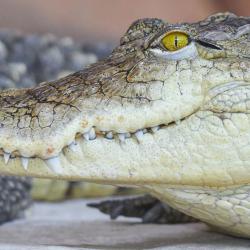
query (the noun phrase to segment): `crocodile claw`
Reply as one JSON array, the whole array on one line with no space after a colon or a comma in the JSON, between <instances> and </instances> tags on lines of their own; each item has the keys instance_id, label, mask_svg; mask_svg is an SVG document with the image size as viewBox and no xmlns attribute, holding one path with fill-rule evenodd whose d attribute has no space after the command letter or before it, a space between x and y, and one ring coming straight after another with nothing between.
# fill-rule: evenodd
<instances>
[{"instance_id":1,"label":"crocodile claw","mask_svg":"<svg viewBox=\"0 0 250 250\"><path fill-rule=\"evenodd\" d=\"M166 204L153 197L148 195L134 197L136 196L122 199L117 199L107 200L97 203L92 203L86 204L90 207L96 208L103 213L110 215L110 219L116 219L120 216L140 218L142 221L142 223L154 223L161 224L170 223L168 224L175 223L193 222L198 221L193 218L182 213L170 207Z\"/></svg>"}]
</instances>

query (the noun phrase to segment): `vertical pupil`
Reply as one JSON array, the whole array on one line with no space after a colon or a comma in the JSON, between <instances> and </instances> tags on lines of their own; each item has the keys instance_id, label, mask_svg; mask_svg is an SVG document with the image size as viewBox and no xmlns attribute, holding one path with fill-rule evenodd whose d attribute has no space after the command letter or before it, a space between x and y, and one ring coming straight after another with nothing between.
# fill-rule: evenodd
<instances>
[{"instance_id":1,"label":"vertical pupil","mask_svg":"<svg viewBox=\"0 0 250 250\"><path fill-rule=\"evenodd\" d=\"M178 48L178 38L176 34L175 36L175 40L174 41L175 43L175 47Z\"/></svg>"}]
</instances>

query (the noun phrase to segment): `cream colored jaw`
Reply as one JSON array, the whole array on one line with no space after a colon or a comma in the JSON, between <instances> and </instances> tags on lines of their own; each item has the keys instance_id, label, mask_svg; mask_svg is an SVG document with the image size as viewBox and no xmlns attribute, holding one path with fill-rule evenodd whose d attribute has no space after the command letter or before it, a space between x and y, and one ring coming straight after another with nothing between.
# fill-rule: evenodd
<instances>
[{"instance_id":1,"label":"cream colored jaw","mask_svg":"<svg viewBox=\"0 0 250 250\"><path fill-rule=\"evenodd\" d=\"M130 185L142 185L145 183L167 182L172 181L177 182L179 177L172 171L163 174L168 178L159 178L157 167L152 171L149 158L156 159L158 148L153 146L159 138L163 138L169 128L173 128L172 123L167 126L158 126L146 129L136 131L135 133L125 134L120 133L111 135L110 132L98 134L92 129L87 133L76 138L75 142L63 148L59 155L55 157L47 159L43 159L36 157L27 158L25 157L13 157L8 154L4 154L0 159L0 174L37 177L44 178L50 178L72 180L81 180L99 183ZM150 149L151 155L144 150L143 148ZM160 166L159 171L163 173L164 166Z\"/></svg>"},{"instance_id":2,"label":"cream colored jaw","mask_svg":"<svg viewBox=\"0 0 250 250\"><path fill-rule=\"evenodd\" d=\"M138 130L134 133L123 133L103 132L98 132L98 135L93 127L87 132L83 134L78 139L66 146L58 156L47 159L42 159L50 171L54 172L54 174L59 175L64 173L60 156L66 148L73 152L77 152L77 148L79 147L79 143L81 143L84 141L98 140L98 138L102 137L108 140L117 140L121 143L124 143L126 139L130 138L134 138L139 144L143 138L144 134L149 133L156 133L162 126L154 126L156 127L142 129ZM2 156L2 160L7 168L11 161L16 160L14 161L19 161L24 170L27 172L29 165L32 165L30 160L38 159L40 158L29 157L17 156L13 156L9 153L4 152Z\"/></svg>"},{"instance_id":3,"label":"cream colored jaw","mask_svg":"<svg viewBox=\"0 0 250 250\"><path fill-rule=\"evenodd\" d=\"M28 128L27 134L15 126L7 126L0 129L0 147L4 153L12 153L12 156L35 157L46 159L57 156L64 147L74 142L75 138L82 135L87 139L92 137L95 132L100 133L104 130L108 137L112 137L112 133L116 133L122 139L131 133L140 136L140 130L157 126L161 124L168 124L174 121L177 121L191 114L201 106L204 98L201 82L197 81L191 80L189 75L182 81L178 81L179 75L171 77L164 85L161 81L157 81L149 85L150 88L146 91L143 84L143 90L149 96L151 101L136 106L136 102L129 102L121 103L121 100L116 98L110 100L108 104L96 97L86 98L79 98L74 105L78 110L71 110L64 113L64 110L60 110L60 118L64 114L62 119L55 120L50 126L45 129L39 127L35 129ZM48 104L43 104L48 111L44 112L42 117L39 117L40 121L46 121L53 118L53 108ZM91 130L95 127L95 131Z\"/></svg>"}]
</instances>

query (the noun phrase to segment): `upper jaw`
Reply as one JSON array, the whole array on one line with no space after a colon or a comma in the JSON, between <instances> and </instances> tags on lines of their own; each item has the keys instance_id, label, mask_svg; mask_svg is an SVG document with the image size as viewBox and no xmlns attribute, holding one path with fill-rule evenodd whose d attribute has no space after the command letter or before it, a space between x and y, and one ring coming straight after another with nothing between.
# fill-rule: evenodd
<instances>
[{"instance_id":1,"label":"upper jaw","mask_svg":"<svg viewBox=\"0 0 250 250\"><path fill-rule=\"evenodd\" d=\"M168 124L174 121L178 121L191 114L200 107L203 100L202 90L198 84L196 90L197 95L194 96L192 83L183 84L181 93L178 84L172 82L165 84L155 81L151 87L152 94L161 98L150 101L150 102L138 105L132 102L121 103L119 99L111 99L108 104L104 101L100 103L95 97L91 98L78 98L74 105L78 108L65 111L62 121L54 121L50 127L32 132L30 136L23 135L21 130L14 128L2 128L0 131L0 136L3 152L25 157L39 157L43 159L48 159L56 156L61 152L64 147L69 145L76 140L79 135L84 137L94 128L97 133L107 133L111 132L118 135L122 138L122 134L131 133L135 134L139 131L164 124ZM42 108L48 111L40 115L40 124L43 120L47 121L52 116L55 109L47 107L51 105L45 103ZM13 136L13 132L17 132L17 136ZM59 112L64 112L61 108Z\"/></svg>"},{"instance_id":2,"label":"upper jaw","mask_svg":"<svg viewBox=\"0 0 250 250\"><path fill-rule=\"evenodd\" d=\"M46 112L39 112L40 118L40 122L44 120L46 123L54 115L53 112L57 110L59 119L53 122L52 126L44 129L33 130L32 133L27 135L17 128L11 128L5 127L0 129L0 140L3 153L26 157L38 157L42 159L47 159L58 156L64 147L66 147L74 142L78 136L87 134L94 128L97 133L102 134L117 134L121 139L128 133L133 134L144 129L149 129L156 126L163 125L178 121L194 113L202 107L208 95L206 94L207 88L213 89L213 86L218 86L221 81L220 75L211 77L206 71L206 79L203 79L200 66L205 65L208 61L196 59L192 61L179 63L176 72L165 76L165 81L161 80L148 81L144 83L139 80L144 76L133 74L133 82L127 83L126 88L117 89L112 96L102 97L99 93L92 96L80 96L76 98L69 109L67 105L58 105L56 110L52 103L42 103L39 109ZM144 65L136 65L143 72ZM130 98L124 98L125 93ZM139 95L146 98L135 97ZM91 84L85 87L91 88ZM187 63L191 64L187 68ZM173 61L170 65L175 64ZM196 65L200 65L198 69ZM133 70L137 70L134 66ZM121 79L121 84L124 84Z\"/></svg>"}]
</instances>

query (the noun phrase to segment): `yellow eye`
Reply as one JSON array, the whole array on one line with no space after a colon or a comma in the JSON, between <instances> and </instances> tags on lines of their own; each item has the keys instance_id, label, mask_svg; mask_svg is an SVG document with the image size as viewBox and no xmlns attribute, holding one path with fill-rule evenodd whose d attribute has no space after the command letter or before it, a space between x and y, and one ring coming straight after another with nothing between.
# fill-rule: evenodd
<instances>
[{"instance_id":1,"label":"yellow eye","mask_svg":"<svg viewBox=\"0 0 250 250\"><path fill-rule=\"evenodd\" d=\"M166 34L161 41L163 45L167 50L171 51L175 51L180 49L188 45L189 42L188 35L182 32L177 31L173 31Z\"/></svg>"}]
</instances>

